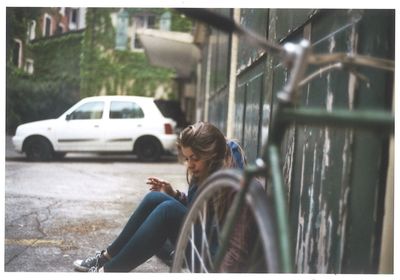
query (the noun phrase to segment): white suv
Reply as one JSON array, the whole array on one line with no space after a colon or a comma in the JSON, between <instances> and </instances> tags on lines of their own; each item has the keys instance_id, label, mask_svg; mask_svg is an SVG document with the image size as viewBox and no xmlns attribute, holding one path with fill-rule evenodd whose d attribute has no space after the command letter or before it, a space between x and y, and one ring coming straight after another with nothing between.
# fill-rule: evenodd
<instances>
[{"instance_id":1,"label":"white suv","mask_svg":"<svg viewBox=\"0 0 400 280\"><path fill-rule=\"evenodd\" d=\"M163 116L154 102L154 98L131 96L99 96L84 98L73 106L58 118L28 123L18 126L16 133L12 140L15 150L19 152L24 152L29 160L36 161L50 160L54 158L61 158L68 152L133 152L143 161L155 161L165 152L175 153L176 139L175 128L176 122Z\"/></svg>"}]
</instances>

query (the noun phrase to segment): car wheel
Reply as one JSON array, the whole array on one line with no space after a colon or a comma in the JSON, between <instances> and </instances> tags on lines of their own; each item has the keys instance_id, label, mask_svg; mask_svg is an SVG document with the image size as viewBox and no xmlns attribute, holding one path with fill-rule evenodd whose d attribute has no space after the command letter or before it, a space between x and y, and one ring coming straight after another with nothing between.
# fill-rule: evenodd
<instances>
[{"instance_id":1,"label":"car wheel","mask_svg":"<svg viewBox=\"0 0 400 280\"><path fill-rule=\"evenodd\" d=\"M43 138L38 137L34 137L34 138L29 139L26 145L25 152L28 160L33 161L48 161L52 159L53 157L53 150L52 146L48 140Z\"/></svg>"},{"instance_id":2,"label":"car wheel","mask_svg":"<svg viewBox=\"0 0 400 280\"><path fill-rule=\"evenodd\" d=\"M143 138L137 145L135 150L138 157L140 161L151 162L151 161L155 161L159 159L161 155L162 149L161 145L157 139L151 138Z\"/></svg>"},{"instance_id":3,"label":"car wheel","mask_svg":"<svg viewBox=\"0 0 400 280\"><path fill-rule=\"evenodd\" d=\"M66 154L65 152L54 152L53 154L53 158L57 160L60 160L64 158Z\"/></svg>"}]
</instances>

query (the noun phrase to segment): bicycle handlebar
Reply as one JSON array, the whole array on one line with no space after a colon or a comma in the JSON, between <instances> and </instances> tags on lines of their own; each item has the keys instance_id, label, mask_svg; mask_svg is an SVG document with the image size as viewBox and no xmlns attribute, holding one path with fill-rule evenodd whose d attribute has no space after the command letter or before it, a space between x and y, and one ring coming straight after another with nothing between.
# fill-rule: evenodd
<instances>
[{"instance_id":1,"label":"bicycle handlebar","mask_svg":"<svg viewBox=\"0 0 400 280\"><path fill-rule=\"evenodd\" d=\"M284 102L292 102L296 100L296 93L297 89L323 72L328 72L335 69L340 69L344 66L354 65L363 66L390 71L394 71L395 67L394 61L386 59L378 58L362 55L347 53L313 54L311 44L306 40L302 40L298 43L288 42L282 45L277 44L249 30L242 27L232 19L204 8L177 8L176 10L191 18L202 22L220 30L230 33L235 33L246 38L248 43L261 47L267 51L280 56L284 63L291 68L291 74L289 80L283 89L278 94L278 98ZM309 64L318 65L328 65L303 79L303 75L306 69ZM356 71L350 68L350 71Z\"/></svg>"},{"instance_id":2,"label":"bicycle handlebar","mask_svg":"<svg viewBox=\"0 0 400 280\"><path fill-rule=\"evenodd\" d=\"M251 31L242 27L233 20L232 19L214 12L208 9L202 8L177 8L175 9L189 17L193 18L220 30L230 33L235 33L248 39L250 43L252 43L261 47L268 51L278 54L287 62L291 65L297 58L296 52L297 52L295 43L286 43L282 46L266 39ZM308 58L305 62L310 64L319 65L339 62L344 64L364 66L386 70L394 71L395 63L391 60L355 54L341 53L323 54L319 55L310 53Z\"/></svg>"}]
</instances>

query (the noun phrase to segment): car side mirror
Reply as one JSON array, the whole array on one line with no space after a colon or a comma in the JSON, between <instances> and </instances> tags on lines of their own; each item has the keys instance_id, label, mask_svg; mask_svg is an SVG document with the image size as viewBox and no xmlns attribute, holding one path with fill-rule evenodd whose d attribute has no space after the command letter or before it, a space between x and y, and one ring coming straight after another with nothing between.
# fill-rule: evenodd
<instances>
[{"instance_id":1,"label":"car side mirror","mask_svg":"<svg viewBox=\"0 0 400 280\"><path fill-rule=\"evenodd\" d=\"M66 117L66 121L68 121L72 119L72 114L67 114Z\"/></svg>"}]
</instances>

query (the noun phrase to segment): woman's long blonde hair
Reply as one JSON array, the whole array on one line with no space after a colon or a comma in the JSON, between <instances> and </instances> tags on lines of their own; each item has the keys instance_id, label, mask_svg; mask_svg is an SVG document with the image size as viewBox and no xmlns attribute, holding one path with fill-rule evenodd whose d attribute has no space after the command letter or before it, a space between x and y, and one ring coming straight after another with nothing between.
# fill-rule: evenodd
<instances>
[{"instance_id":1,"label":"woman's long blonde hair","mask_svg":"<svg viewBox=\"0 0 400 280\"><path fill-rule=\"evenodd\" d=\"M226 139L220 130L210 123L206 122L199 122L185 128L180 134L178 138L177 145L180 157L182 159L181 147L190 147L193 153L201 159L206 161L207 171L207 176L224 167L234 167L234 161L229 148L227 145ZM191 177L187 169L187 180L190 184Z\"/></svg>"}]
</instances>

